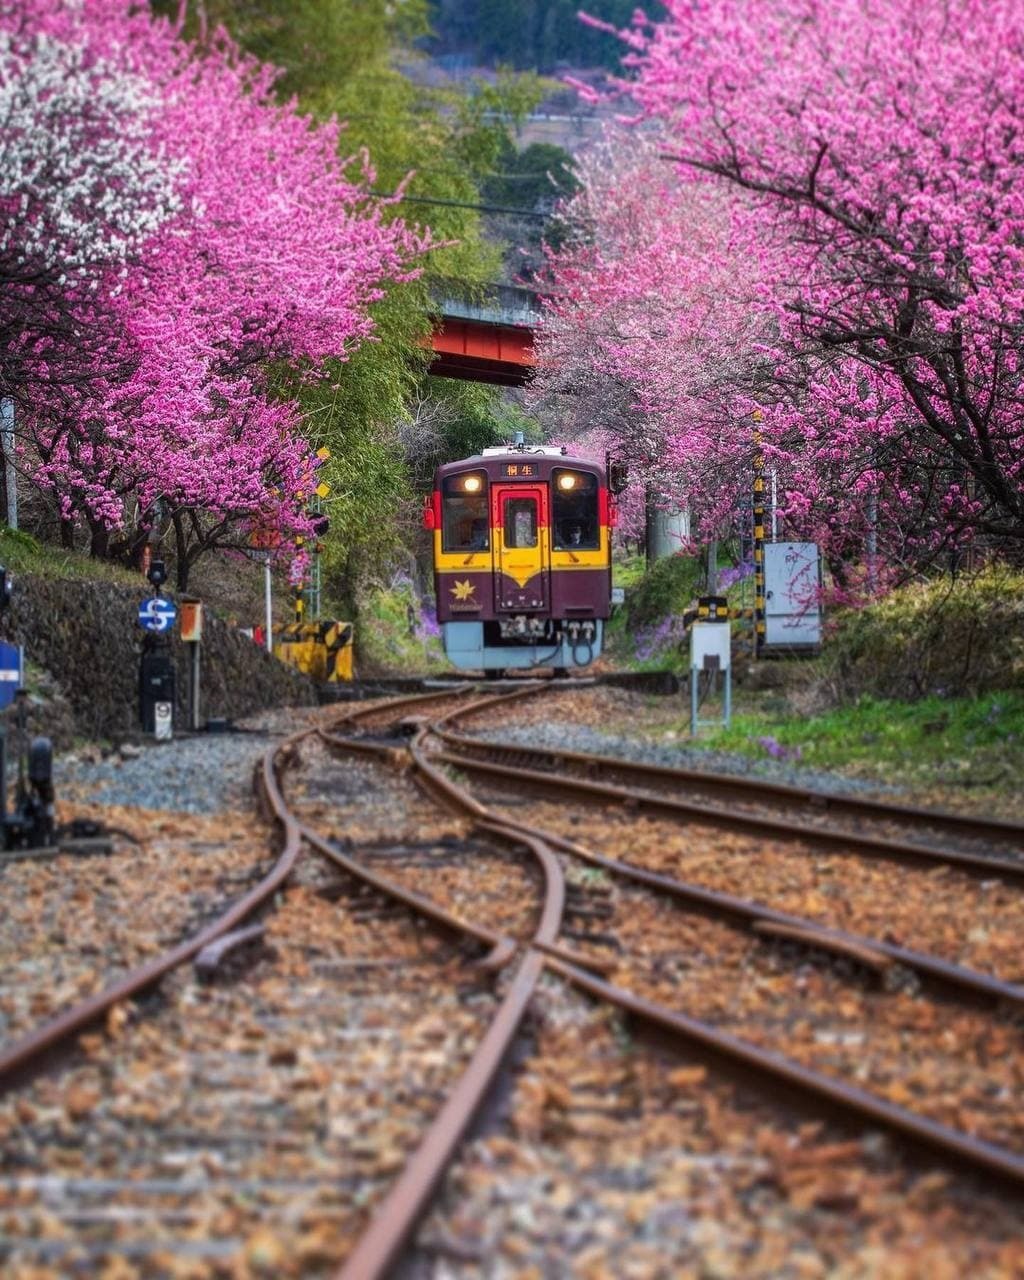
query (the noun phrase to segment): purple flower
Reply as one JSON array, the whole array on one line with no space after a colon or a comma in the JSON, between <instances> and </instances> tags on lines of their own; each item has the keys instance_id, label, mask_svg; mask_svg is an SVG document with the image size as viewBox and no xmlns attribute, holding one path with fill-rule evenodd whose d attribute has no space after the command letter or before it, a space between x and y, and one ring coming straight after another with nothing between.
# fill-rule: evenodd
<instances>
[{"instance_id":1,"label":"purple flower","mask_svg":"<svg viewBox=\"0 0 1024 1280\"><path fill-rule=\"evenodd\" d=\"M425 602L421 606L420 615L416 629L417 636L422 640L439 637L441 633L439 624L437 620L436 608Z\"/></svg>"},{"instance_id":2,"label":"purple flower","mask_svg":"<svg viewBox=\"0 0 1024 1280\"><path fill-rule=\"evenodd\" d=\"M772 736L762 736L755 739L758 743L771 758L779 760L785 760L789 759L798 760L802 757L802 750L799 746L788 747L780 743Z\"/></svg>"}]
</instances>

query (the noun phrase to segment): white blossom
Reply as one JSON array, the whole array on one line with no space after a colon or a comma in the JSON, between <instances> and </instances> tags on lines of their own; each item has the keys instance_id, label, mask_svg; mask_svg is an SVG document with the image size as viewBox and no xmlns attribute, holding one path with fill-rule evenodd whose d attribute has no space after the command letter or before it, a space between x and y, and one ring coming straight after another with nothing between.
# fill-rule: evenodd
<instances>
[{"instance_id":1,"label":"white blossom","mask_svg":"<svg viewBox=\"0 0 1024 1280\"><path fill-rule=\"evenodd\" d=\"M151 122L159 104L143 79L88 56L82 48L41 35L26 43L0 31L0 257L8 278L41 270L80 280L102 269L121 264L182 206L178 189L185 165L156 152L151 143Z\"/></svg>"}]
</instances>

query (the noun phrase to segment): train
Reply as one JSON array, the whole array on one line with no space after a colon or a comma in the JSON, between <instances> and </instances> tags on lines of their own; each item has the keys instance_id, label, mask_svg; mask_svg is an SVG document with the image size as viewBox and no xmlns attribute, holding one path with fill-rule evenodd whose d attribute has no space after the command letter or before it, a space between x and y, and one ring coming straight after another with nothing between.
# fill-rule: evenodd
<instances>
[{"instance_id":1,"label":"train","mask_svg":"<svg viewBox=\"0 0 1024 1280\"><path fill-rule=\"evenodd\" d=\"M566 447L528 445L518 435L514 443L439 466L424 511L424 525L432 535L437 614L447 658L459 670L483 671L487 676L542 667L560 674L589 665L600 656L611 605L611 532L615 522L614 496L609 487L609 462L602 464L571 455Z\"/></svg>"}]
</instances>

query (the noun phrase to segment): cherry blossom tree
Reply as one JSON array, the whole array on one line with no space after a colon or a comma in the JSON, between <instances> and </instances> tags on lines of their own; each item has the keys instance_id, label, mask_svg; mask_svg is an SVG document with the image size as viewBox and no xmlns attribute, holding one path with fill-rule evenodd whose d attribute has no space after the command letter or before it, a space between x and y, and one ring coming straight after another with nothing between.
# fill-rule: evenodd
<instances>
[{"instance_id":1,"label":"cherry blossom tree","mask_svg":"<svg viewBox=\"0 0 1024 1280\"><path fill-rule=\"evenodd\" d=\"M756 364L762 317L751 303L758 285L750 266L732 255L730 212L723 195L707 185L681 184L661 158L661 137L613 132L578 161L582 191L562 212L577 233L548 258L551 291L538 344L539 370L530 393L531 405L562 434L591 446L598 440L629 464L634 483L622 506L626 532L637 533L653 507L687 506L697 535L711 538L731 522L738 496L749 490L750 433L738 429L737 391L747 387Z\"/></svg>"},{"instance_id":2,"label":"cherry blossom tree","mask_svg":"<svg viewBox=\"0 0 1024 1280\"><path fill-rule=\"evenodd\" d=\"M733 252L758 264L766 337L761 385L746 388L747 407L763 410L765 442L788 473L788 501L794 519L813 518L841 539L885 537L890 556L920 563L941 549L977 542L1018 557L1024 554L1024 417L1020 359L1024 314L1024 146L1019 107L1024 100L1024 11L1015 0L789 0L758 6L739 0L668 0L664 23L637 22L625 35L636 77L627 87L643 118L661 120L666 130L665 153L683 182L716 183L732 195ZM693 254L687 268L700 278L705 271L701 257Z\"/></svg>"},{"instance_id":3,"label":"cherry blossom tree","mask_svg":"<svg viewBox=\"0 0 1024 1280\"><path fill-rule=\"evenodd\" d=\"M143 78L102 61L88 60L82 48L37 32L0 28L0 288L0 394L22 400L30 383L43 379L52 388L78 386L117 354L110 342L111 318L98 293L105 271L123 266L153 233L182 207L175 183L184 165L155 155L148 139L159 101Z\"/></svg>"},{"instance_id":4,"label":"cherry blossom tree","mask_svg":"<svg viewBox=\"0 0 1024 1280\"><path fill-rule=\"evenodd\" d=\"M150 219L87 284L112 316L118 361L89 369L88 391L72 414L36 382L28 421L35 481L55 495L66 530L84 518L97 554L130 546L159 510L177 523L181 574L188 572L191 548L244 534L245 526L275 524L288 535L308 534L309 477L318 465L312 445L304 439L295 400L271 390L320 376L327 360L340 360L373 334L368 309L390 281L410 278L430 239L395 220L367 193L374 176L365 157L341 158L338 125L319 126L273 98L274 70L241 55L223 34L212 35L201 49L182 38L179 24L156 19L122 0L83 0L76 6L40 0L21 39L34 38L37 48L63 45L94 77L140 81L134 134L155 175L162 174L174 194L161 205L164 188L137 182L132 190ZM58 196L44 183L39 196L52 222ZM124 529L131 511L139 512L138 530Z\"/></svg>"}]
</instances>

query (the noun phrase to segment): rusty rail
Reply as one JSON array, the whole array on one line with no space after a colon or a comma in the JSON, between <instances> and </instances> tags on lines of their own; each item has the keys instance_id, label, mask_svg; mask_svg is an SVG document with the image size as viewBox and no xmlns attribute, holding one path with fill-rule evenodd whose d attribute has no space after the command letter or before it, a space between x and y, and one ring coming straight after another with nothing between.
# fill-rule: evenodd
<instances>
[{"instance_id":1,"label":"rusty rail","mask_svg":"<svg viewBox=\"0 0 1024 1280\"><path fill-rule=\"evenodd\" d=\"M745 923L754 933L774 930L780 936L787 934L816 949L853 958L859 954L863 963L877 968L879 957L909 970L941 990L1011 1007L1024 1008L1024 987L915 949L832 927L813 919L774 909L756 902L651 871L597 853L559 834L494 814L431 763L451 759L446 752L428 756L423 749L427 736L435 731L433 726L418 733L409 748L426 790L457 812L471 817L481 827L493 822L508 830L542 839L547 845L616 876L669 895L698 910ZM320 737L335 750L348 750L352 744L349 739L321 730ZM482 709L493 700L486 699L449 714L445 719Z\"/></svg>"},{"instance_id":2,"label":"rusty rail","mask_svg":"<svg viewBox=\"0 0 1024 1280\"><path fill-rule=\"evenodd\" d=\"M967 874L1024 883L1024 862L938 849L916 843L715 807L673 797L567 775L526 769L474 758L460 752L442 751L434 758L459 769L516 784L578 795L598 803L616 803L637 811L643 810L790 841L799 840L852 856L873 856L901 862L948 866Z\"/></svg>"},{"instance_id":3,"label":"rusty rail","mask_svg":"<svg viewBox=\"0 0 1024 1280\"><path fill-rule=\"evenodd\" d=\"M540 950L530 950L524 957L491 1024L468 1065L425 1136L337 1275L338 1280L379 1280L393 1266L422 1216L511 1048L547 962ZM543 842L533 837L507 832L498 823L492 830L504 839L526 846L539 863L545 878L544 906L533 940L540 946L553 946L560 930L565 898L565 886L560 864Z\"/></svg>"},{"instance_id":4,"label":"rusty rail","mask_svg":"<svg viewBox=\"0 0 1024 1280\"><path fill-rule=\"evenodd\" d=\"M1019 1191L1024 1191L1024 1156L938 1123L890 1102L880 1096L819 1073L769 1049L754 1045L690 1016L669 1009L552 957L546 964L577 987L719 1057L812 1096L847 1113L851 1113L940 1153L1013 1185Z\"/></svg>"},{"instance_id":5,"label":"rusty rail","mask_svg":"<svg viewBox=\"0 0 1024 1280\"><path fill-rule=\"evenodd\" d=\"M842 1081L821 1074L775 1052L750 1043L607 982L572 961L553 936L541 936L540 929L530 946L541 964L586 991L652 1023L675 1036L774 1081L794 1086L803 1094L893 1132L977 1170L1024 1189L1024 1159L1013 1152L954 1130ZM409 746L417 770L429 780L430 790L461 812L475 818L478 827L506 839L537 840L572 853L578 846L530 827L496 817L436 767L439 756L427 757L424 748L430 730L422 727ZM754 919L800 930L807 941L817 934L833 933L849 950L862 946L873 959L889 953L888 945L834 931L735 899L725 901ZM1021 990L983 975L974 975L931 957L919 957L911 952L898 956L904 964L910 959L935 963L939 975L947 968L954 972L954 981L977 982L991 995L1021 997ZM642 878L656 887L688 891L692 888L630 868L593 854L587 860L633 878ZM341 1275L345 1280L382 1275L384 1271L349 1270L359 1255L353 1254ZM384 1209L375 1218L375 1230L387 1234ZM385 1267L397 1257L402 1243L397 1242L381 1265ZM330 745L344 748L344 739L324 734Z\"/></svg>"},{"instance_id":6,"label":"rusty rail","mask_svg":"<svg viewBox=\"0 0 1024 1280\"><path fill-rule=\"evenodd\" d=\"M437 725L504 702L504 694L458 708L417 731L408 746L416 774L428 792L496 838L524 843L540 859L548 887L542 919L493 1025L478 1048L466 1072L339 1273L338 1280L376 1280L390 1272L425 1209L509 1047L541 974L546 968L585 990L688 1041L772 1080L796 1086L805 1094L898 1134L1024 1188L1024 1160L1013 1153L945 1127L869 1093L826 1076L610 984L581 966L590 962L561 946L557 940L564 899L564 881L549 845L574 853L578 846L525 825L500 819L442 772L443 758L427 756L426 742ZM798 933L802 941L826 940L833 948L879 965L890 963L892 949L903 964L912 958L934 963L937 972L952 971L957 981L978 982L988 993L1020 999L1024 992L983 975L973 975L930 957L921 957L766 909L675 882L588 853L587 861L663 889L699 897L705 905L739 914L753 924ZM346 750L350 745L343 736L321 730L321 738L331 749ZM552 891L555 875L561 887L554 902Z\"/></svg>"},{"instance_id":7,"label":"rusty rail","mask_svg":"<svg viewBox=\"0 0 1024 1280\"><path fill-rule=\"evenodd\" d=\"M633 761L599 754L495 742L441 729L437 735L458 750L474 749L513 758L532 757L555 765L565 764L581 770L590 777L608 774L631 777L659 788L713 790L739 800L761 799L810 810L878 821L904 822L946 833L1016 843L1024 852L1024 824L1008 820L900 804L873 798L842 794L831 794L766 779Z\"/></svg>"},{"instance_id":8,"label":"rusty rail","mask_svg":"<svg viewBox=\"0 0 1024 1280\"><path fill-rule=\"evenodd\" d=\"M611 874L676 898L689 906L722 918L731 918L747 924L755 933L760 925L802 932L807 945L812 945L812 936L819 949L836 952L861 948L884 956L890 961L912 971L941 990L955 994L963 993L1009 1007L1024 1008L1024 985L1004 981L989 974L962 966L933 955L871 937L834 928L812 919L774 909L759 903L648 870L598 854L575 842L554 832L536 829L550 846ZM509 829L520 830L523 825L511 819L500 818ZM467 800L474 805L478 803L467 795Z\"/></svg>"},{"instance_id":9,"label":"rusty rail","mask_svg":"<svg viewBox=\"0 0 1024 1280\"><path fill-rule=\"evenodd\" d=\"M114 983L48 1021L0 1053L0 1092L6 1091L21 1073L51 1050L93 1024L113 1007L145 991L173 970L191 959L224 934L235 928L254 911L267 902L291 874L300 850L299 826L285 814L277 816L283 846L274 867L262 880L206 928L169 951L128 973ZM276 788L275 763L278 756L287 753L304 734L294 736L267 752L258 775L263 789Z\"/></svg>"}]
</instances>

